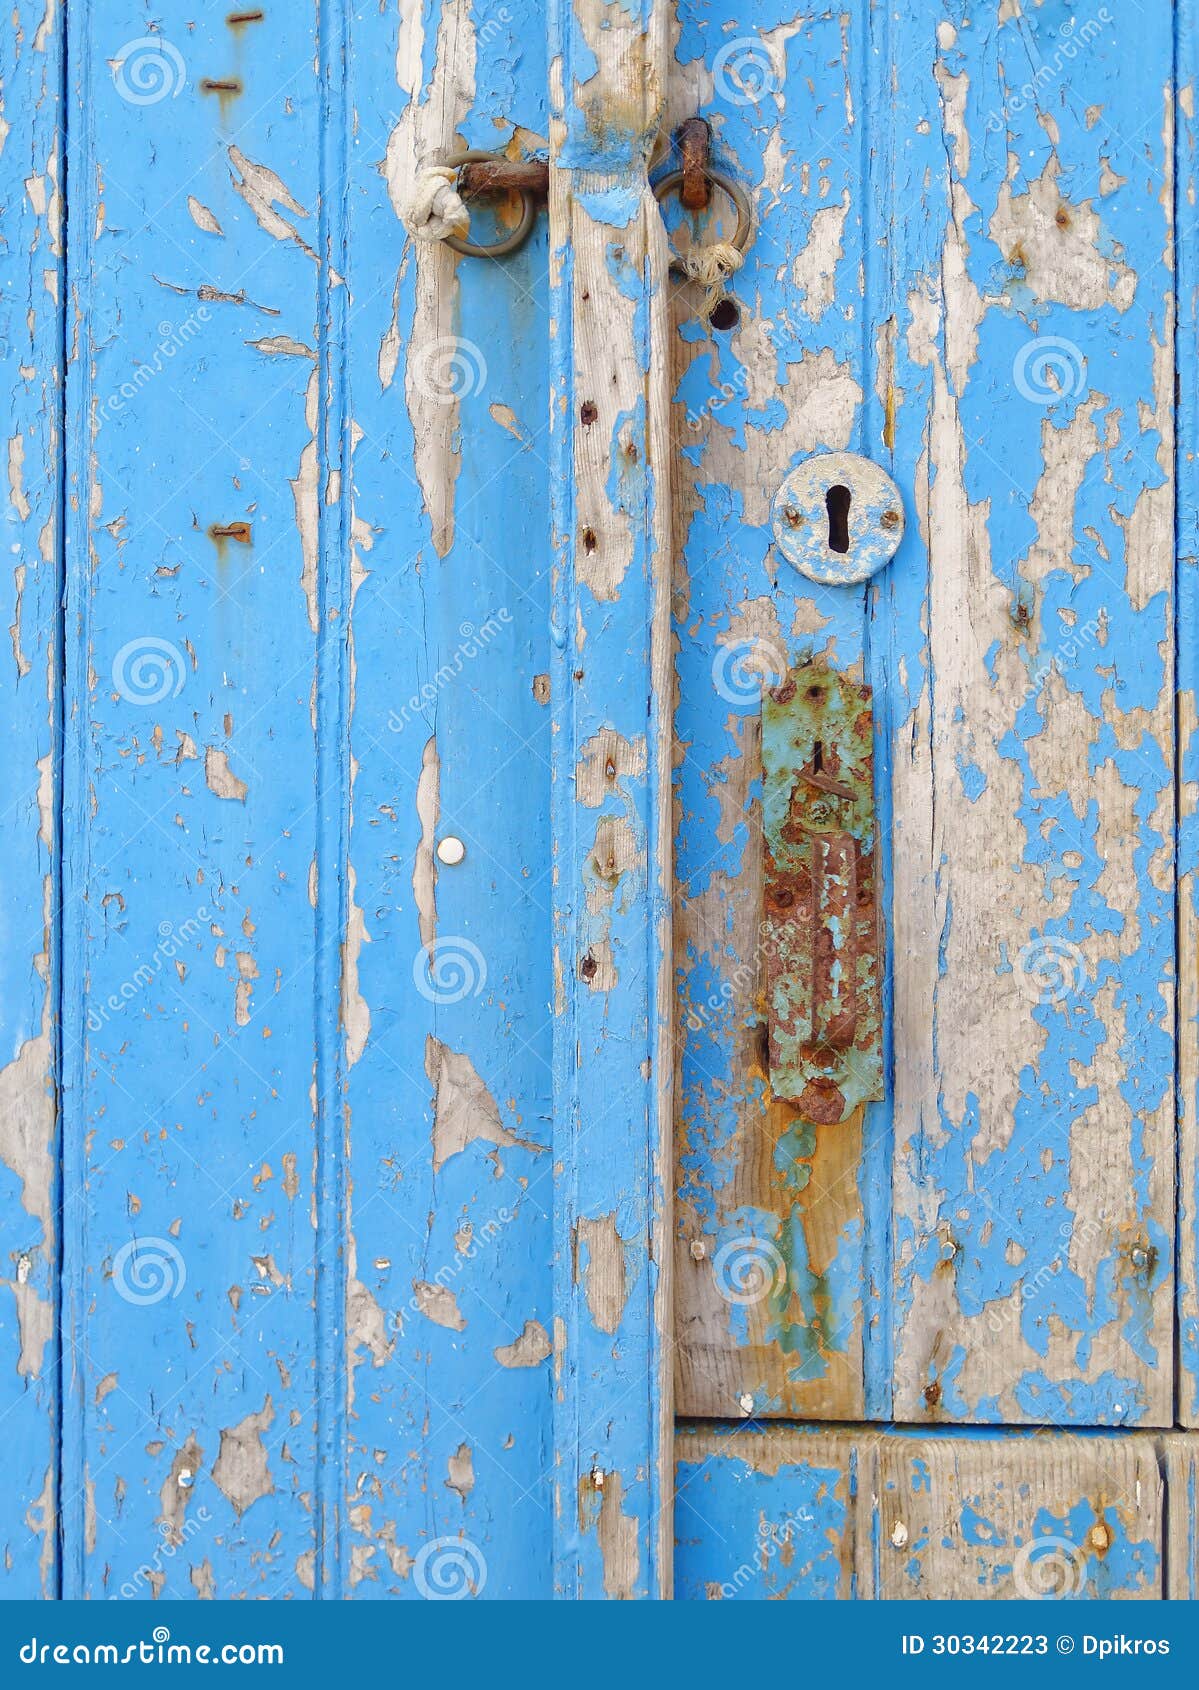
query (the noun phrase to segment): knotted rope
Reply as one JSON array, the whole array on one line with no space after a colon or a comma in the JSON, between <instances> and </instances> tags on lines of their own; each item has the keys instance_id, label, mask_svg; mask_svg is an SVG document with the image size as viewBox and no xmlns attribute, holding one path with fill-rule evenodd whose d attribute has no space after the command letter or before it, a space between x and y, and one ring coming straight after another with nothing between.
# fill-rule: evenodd
<instances>
[{"instance_id":1,"label":"knotted rope","mask_svg":"<svg viewBox=\"0 0 1199 1690\"><path fill-rule=\"evenodd\" d=\"M700 308L703 319L709 321L718 304L727 294L727 282L744 263L744 254L730 242L717 241L710 244L693 245L684 253L676 254L672 267L688 279L698 282L708 290Z\"/></svg>"},{"instance_id":2,"label":"knotted rope","mask_svg":"<svg viewBox=\"0 0 1199 1690\"><path fill-rule=\"evenodd\" d=\"M448 235L466 236L469 230L469 213L454 185L458 175L458 168L433 165L419 169L413 191L403 214L404 225L415 239L430 242L445 240Z\"/></svg>"}]
</instances>

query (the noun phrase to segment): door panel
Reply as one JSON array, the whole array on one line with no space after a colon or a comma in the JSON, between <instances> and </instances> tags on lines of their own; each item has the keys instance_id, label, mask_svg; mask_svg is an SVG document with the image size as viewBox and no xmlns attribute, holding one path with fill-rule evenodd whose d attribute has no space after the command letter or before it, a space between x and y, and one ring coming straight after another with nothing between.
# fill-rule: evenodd
<instances>
[{"instance_id":1,"label":"door panel","mask_svg":"<svg viewBox=\"0 0 1199 1690\"><path fill-rule=\"evenodd\" d=\"M677 641L675 929L679 1064L676 1302L678 1411L728 1417L744 1412L855 1419L867 1412L869 1297L868 1255L883 1236L885 1209L872 1217L862 1112L831 1131L805 1128L789 1105L772 1099L764 1070L760 691L803 653L822 653L848 674L863 673L863 589L820 590L778 561L771 548L767 514L778 482L790 464L809 452L852 446L864 403L859 306L865 232L858 122L864 96L864 36L832 14L784 30L790 11L762 18L772 45L769 63L748 53L744 74L786 75L787 100L741 100L728 76L717 76L715 109L708 107L706 75L727 44L719 22L686 9L673 118L701 110L713 120L717 165L752 190L757 216L754 239L734 287L743 311L738 329L706 335L697 319L698 288L679 286L674 292L676 627ZM712 239L712 217L694 223L697 237ZM773 1284L785 1262L790 1295ZM875 1192L886 1170L875 1155Z\"/></svg>"},{"instance_id":2,"label":"door panel","mask_svg":"<svg viewBox=\"0 0 1199 1690\"><path fill-rule=\"evenodd\" d=\"M550 1561L525 1547L547 1528L549 1259L548 574L535 542L546 508L545 230L505 267L460 261L442 246L413 249L400 219L416 163L456 139L495 147L500 105L544 131L544 67L528 54L513 88L511 17L483 27L464 80L467 22L454 7L422 42L397 17L363 16L348 39L293 18L284 38L257 19L196 29L169 7L149 48L133 11L80 12L76 76L98 120L76 133L74 226L98 231L71 251L81 324L74 370L73 666L70 674L72 910L67 1084L69 1323L76 1347L66 1428L68 1588L77 1594L422 1596L462 1578L496 1596L546 1594ZM461 862L436 854L446 834L465 844Z\"/></svg>"},{"instance_id":3,"label":"door panel","mask_svg":"<svg viewBox=\"0 0 1199 1690\"><path fill-rule=\"evenodd\" d=\"M1061 50L1066 11L1051 6L997 27L940 25L927 81L914 73L929 30L902 29L894 45L902 76L892 203L911 196L891 246L895 470L911 493L920 537L886 583L874 619L888 671L903 683L892 695L895 1127L894 1200L894 1412L903 1418L1155 1425L1172 1419L1173 1101L1173 281L1170 267L1172 30L1168 10L1147 19L1133 55L1115 27L1080 41L1049 107L1005 99L1032 44L1042 63ZM910 598L923 585L919 632Z\"/></svg>"},{"instance_id":4,"label":"door panel","mask_svg":"<svg viewBox=\"0 0 1199 1690\"><path fill-rule=\"evenodd\" d=\"M751 1431L685 1430L678 1440L678 1596L698 1600L856 1600L1021 1599L1154 1600L1167 1595L1167 1520L1173 1543L1188 1544L1193 1507L1184 1482L1187 1457L1174 1437L994 1432L904 1431L866 1427L825 1433L781 1426ZM1171 1595L1181 1595L1188 1577L1185 1553L1170 1573Z\"/></svg>"},{"instance_id":5,"label":"door panel","mask_svg":"<svg viewBox=\"0 0 1199 1690\"><path fill-rule=\"evenodd\" d=\"M863 6L834 52L818 23L768 36L767 94L749 101L715 76L719 157L755 192L759 232L738 282L742 324L709 346L680 298L676 437L680 456L677 962L683 991L678 1249L681 1412L1156 1426L1172 1419L1173 1107L1173 283L1170 268L1172 31L1167 13L1148 21L1131 58L1117 30L1094 21L1078 36L1063 7L931 10L913 3L885 19ZM763 1058L760 686L814 659L874 689L877 799L890 898L890 1096L845 1125L807 1126L771 1093ZM812 586L772 548L767 505L784 473L807 453L849 447L882 462L903 492L908 528L893 565L865 589ZM712 66L721 32L696 26L682 38ZM1029 55L1052 68L1048 93L1023 97Z\"/></svg>"},{"instance_id":6,"label":"door panel","mask_svg":"<svg viewBox=\"0 0 1199 1690\"><path fill-rule=\"evenodd\" d=\"M6 1030L0 1117L2 1594L192 1598L648 1597L669 1592L672 1500L683 1599L982 1596L1195 1597L1195 1450L1196 1382L1196 476L1193 0L1134 17L1073 14L1063 0L765 10L746 36L733 4L543 9L458 0L364 11L324 0L277 31L263 10L198 20L174 0L150 24L128 0L77 0L66 20L19 0L3 72L11 659L3 699ZM762 691L813 664L870 693L883 928L886 1097L822 1126L772 1092L763 849ZM860 452L895 478L907 520L896 559L866 586L818 586L785 561L770 520L783 476L829 450ZM403 221L420 163L458 144L551 158L550 192L527 246L494 265L409 236ZM754 230L727 309L705 326L702 285L666 276L666 250L733 230L724 190L693 219L649 190L675 162L669 136L698 111L711 121L714 166L754 200ZM678 1134L674 1217L663 1125ZM663 1378L674 1315L677 1404ZM678 1495L666 1476L678 1408ZM513 215L473 207L483 235Z\"/></svg>"}]
</instances>

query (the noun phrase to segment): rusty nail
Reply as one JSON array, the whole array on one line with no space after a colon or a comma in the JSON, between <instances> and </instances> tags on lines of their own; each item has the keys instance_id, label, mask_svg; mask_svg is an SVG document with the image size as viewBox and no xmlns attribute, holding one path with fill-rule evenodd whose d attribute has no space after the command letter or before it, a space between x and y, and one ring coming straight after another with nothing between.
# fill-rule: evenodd
<instances>
[{"instance_id":1,"label":"rusty nail","mask_svg":"<svg viewBox=\"0 0 1199 1690\"><path fill-rule=\"evenodd\" d=\"M706 210L710 202L711 188L709 173L711 133L707 122L701 118L693 117L685 121L678 129L676 136L682 163L682 180L679 191L679 200L684 209L690 212Z\"/></svg>"},{"instance_id":2,"label":"rusty nail","mask_svg":"<svg viewBox=\"0 0 1199 1690\"><path fill-rule=\"evenodd\" d=\"M892 528L898 525L901 519L901 513L895 510L891 509L884 512L881 517L881 523L883 527Z\"/></svg>"},{"instance_id":3,"label":"rusty nail","mask_svg":"<svg viewBox=\"0 0 1199 1690\"><path fill-rule=\"evenodd\" d=\"M228 524L212 524L208 531L210 538L215 540L232 539L241 544L250 544L252 537L251 525L243 521L236 521Z\"/></svg>"},{"instance_id":4,"label":"rusty nail","mask_svg":"<svg viewBox=\"0 0 1199 1690\"><path fill-rule=\"evenodd\" d=\"M804 520L802 515L796 507L789 505L783 508L784 519L790 527L794 528L800 526Z\"/></svg>"}]
</instances>

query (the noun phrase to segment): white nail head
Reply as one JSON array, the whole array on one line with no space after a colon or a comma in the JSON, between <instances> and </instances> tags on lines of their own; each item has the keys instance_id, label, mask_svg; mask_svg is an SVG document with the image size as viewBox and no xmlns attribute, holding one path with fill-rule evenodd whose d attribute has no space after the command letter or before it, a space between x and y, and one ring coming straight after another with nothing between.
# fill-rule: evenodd
<instances>
[{"instance_id":1,"label":"white nail head","mask_svg":"<svg viewBox=\"0 0 1199 1690\"><path fill-rule=\"evenodd\" d=\"M438 842L436 849L436 853L440 862L449 866L459 865L465 857L465 845L461 839L452 835L447 835Z\"/></svg>"}]
</instances>

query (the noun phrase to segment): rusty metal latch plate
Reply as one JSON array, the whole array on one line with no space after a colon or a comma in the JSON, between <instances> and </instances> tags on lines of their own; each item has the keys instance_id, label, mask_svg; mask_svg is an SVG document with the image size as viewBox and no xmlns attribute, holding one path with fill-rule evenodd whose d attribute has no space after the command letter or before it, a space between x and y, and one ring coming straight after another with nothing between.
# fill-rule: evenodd
<instances>
[{"instance_id":1,"label":"rusty metal latch plate","mask_svg":"<svg viewBox=\"0 0 1199 1690\"><path fill-rule=\"evenodd\" d=\"M763 695L762 736L764 775L764 941L771 1087L775 1096L793 1101L801 1118L820 1125L844 1121L861 1103L883 1097L881 1025L882 938L876 887L871 689L814 663L792 671L781 686Z\"/></svg>"}]
</instances>

